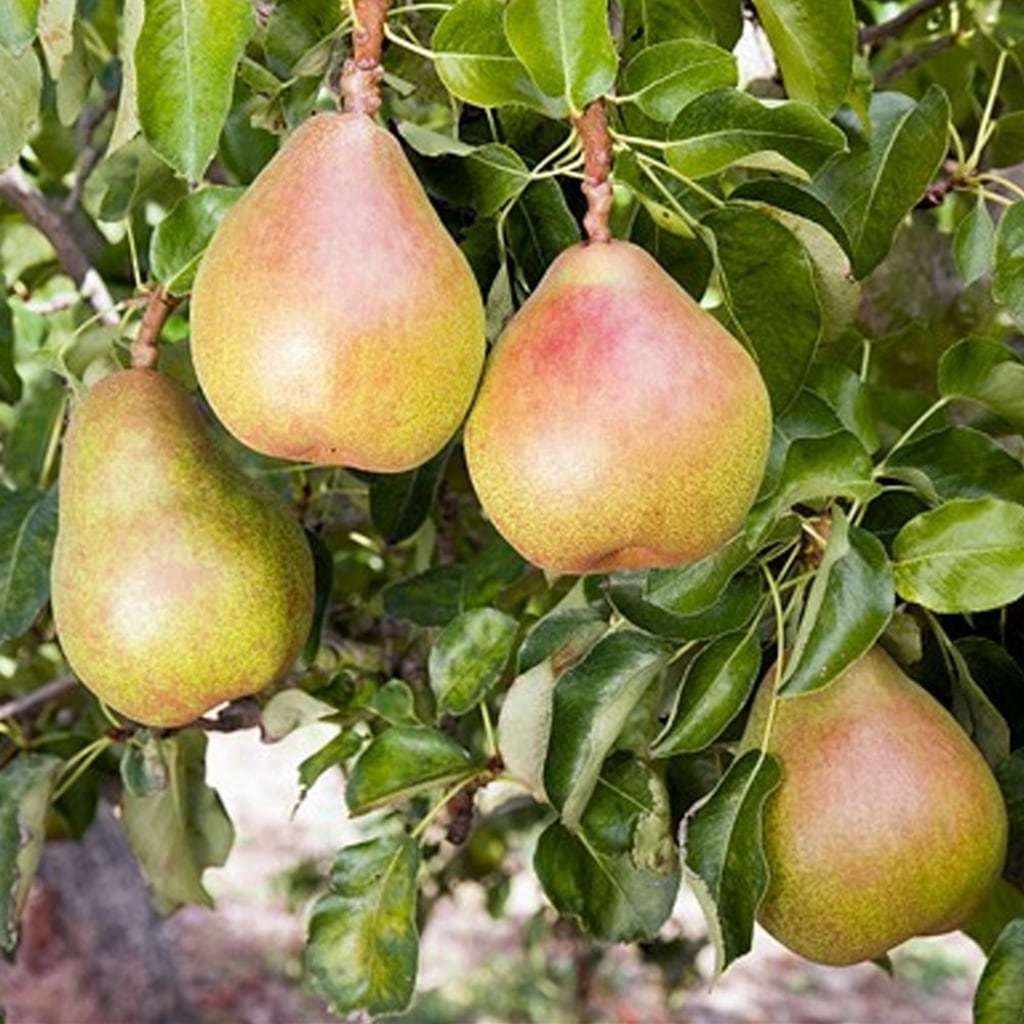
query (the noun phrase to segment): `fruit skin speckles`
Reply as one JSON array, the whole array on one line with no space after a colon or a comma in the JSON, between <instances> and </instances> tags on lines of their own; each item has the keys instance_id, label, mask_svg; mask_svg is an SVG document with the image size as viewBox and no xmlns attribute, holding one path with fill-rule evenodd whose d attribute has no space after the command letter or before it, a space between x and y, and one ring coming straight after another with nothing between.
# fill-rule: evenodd
<instances>
[{"instance_id":1,"label":"fruit skin speckles","mask_svg":"<svg viewBox=\"0 0 1024 1024\"><path fill-rule=\"evenodd\" d=\"M630 243L614 241L577 245L561 255L507 328L491 356L479 396L466 426L465 443L472 480L485 510L506 539L533 563L555 572L588 573L694 562L717 549L739 530L761 483L770 439L771 417L768 395L753 360L736 340L676 284L645 251Z\"/></svg>"}]
</instances>

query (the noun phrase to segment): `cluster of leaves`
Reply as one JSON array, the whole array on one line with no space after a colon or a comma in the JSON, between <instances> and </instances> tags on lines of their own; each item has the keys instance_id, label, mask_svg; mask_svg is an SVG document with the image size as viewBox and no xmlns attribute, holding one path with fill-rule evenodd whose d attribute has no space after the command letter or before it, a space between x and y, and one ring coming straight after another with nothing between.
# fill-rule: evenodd
<instances>
[{"instance_id":1,"label":"cluster of leaves","mask_svg":"<svg viewBox=\"0 0 1024 1024\"><path fill-rule=\"evenodd\" d=\"M384 111L480 280L493 337L561 250L579 240L581 152L566 118L604 96L615 144L613 232L646 248L754 353L770 392L775 420L767 478L742 534L706 560L684 568L552 581L522 561L481 519L457 445L414 473L385 477L275 464L222 441L245 468L276 488L309 528L318 562L318 625L289 687L221 717L218 726L259 724L269 742L314 720L334 723L337 736L297 768L302 792L341 766L351 815L375 812L366 841L340 851L310 918L307 968L336 1009L387 1012L407 1006L414 990L425 879L481 878L499 907L508 879L500 854L513 832L537 834L533 866L553 906L602 941L655 940L685 879L705 907L721 970L747 950L768 877L760 840L761 811L781 777L771 755L736 750L756 680L785 647L786 671L772 678L780 700L827 685L878 641L955 713L1004 785L1014 833L1005 886L970 930L992 954L976 1003L982 1024L1017 1020L1024 1005L1024 641L1024 369L1013 348L1024 325L1024 190L1008 168L1024 160L1024 56L1020 12L1010 0L947 0L884 23L874 1L757 0L745 15L738 0L465 0L399 7L389 22ZM121 359L147 282L184 296L219 219L298 122L330 106L352 19L336 0L177 0L14 0L0 14L0 195L14 206L0 221L5 296L0 304L0 687L16 703L0 717L0 947L13 953L21 908L46 836L78 836L88 825L103 777L121 779L123 824L162 909L207 899L201 872L228 856L232 826L205 778L201 728L152 736L60 684L64 668L46 605L56 514L53 487L68 396ZM165 327L162 367L193 387L184 305ZM776 59L760 78L735 56L743 30ZM472 795L485 786L493 814L471 825Z\"/></svg>"}]
</instances>

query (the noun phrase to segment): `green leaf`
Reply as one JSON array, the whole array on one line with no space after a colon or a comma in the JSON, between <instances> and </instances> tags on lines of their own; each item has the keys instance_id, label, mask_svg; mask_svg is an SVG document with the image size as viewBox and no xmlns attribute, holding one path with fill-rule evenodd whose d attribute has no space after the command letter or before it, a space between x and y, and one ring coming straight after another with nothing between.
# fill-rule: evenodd
<instances>
[{"instance_id":1,"label":"green leaf","mask_svg":"<svg viewBox=\"0 0 1024 1024\"><path fill-rule=\"evenodd\" d=\"M763 155L769 153L780 154L789 166L812 174L833 154L846 149L844 134L811 106L797 102L770 105L736 89L720 89L704 94L683 107L669 130L668 163L686 175L699 178L717 173L734 164L775 167L764 162Z\"/></svg>"},{"instance_id":2,"label":"green leaf","mask_svg":"<svg viewBox=\"0 0 1024 1024\"><path fill-rule=\"evenodd\" d=\"M27 49L18 56L13 56L0 46L0 80L5 84L0 91L0 172L14 164L22 150L35 133L39 125L39 111L42 86L42 73L38 59L32 49Z\"/></svg>"},{"instance_id":3,"label":"green leaf","mask_svg":"<svg viewBox=\"0 0 1024 1024\"><path fill-rule=\"evenodd\" d=\"M901 597L938 612L948 613L981 611L1006 605L1024 595L1024 506L994 499L953 500L933 510L918 515L903 527L893 543L894 570L897 590Z\"/></svg>"},{"instance_id":4,"label":"green leaf","mask_svg":"<svg viewBox=\"0 0 1024 1024\"><path fill-rule=\"evenodd\" d=\"M551 660L544 660L520 674L509 688L501 707L498 725L498 747L508 775L525 785L540 801L547 802L543 777L551 730L553 692L558 676Z\"/></svg>"},{"instance_id":5,"label":"green leaf","mask_svg":"<svg viewBox=\"0 0 1024 1024\"><path fill-rule=\"evenodd\" d=\"M949 103L942 89L933 85L918 102L901 93L878 92L871 101L872 130L869 136L850 130L850 152L834 155L820 170L812 182L812 191L825 203L843 226L849 241L849 251L857 277L863 278L880 263L890 249L896 230L931 182L947 150L947 129L950 113Z\"/></svg>"},{"instance_id":6,"label":"green leaf","mask_svg":"<svg viewBox=\"0 0 1024 1024\"><path fill-rule=\"evenodd\" d=\"M1024 109L1002 114L996 122L995 129L989 144L988 156L992 166L999 168L1008 167L1024 161Z\"/></svg>"},{"instance_id":7,"label":"green leaf","mask_svg":"<svg viewBox=\"0 0 1024 1024\"><path fill-rule=\"evenodd\" d=\"M992 950L976 991L973 1008L975 1024L1018 1024L1024 1016L1024 918L1019 918L1007 924Z\"/></svg>"},{"instance_id":8,"label":"green leaf","mask_svg":"<svg viewBox=\"0 0 1024 1024\"><path fill-rule=\"evenodd\" d=\"M954 715L993 769L1003 762L1010 753L1010 732L1008 724L974 676L972 669L959 645L947 648L954 666L953 709Z\"/></svg>"},{"instance_id":9,"label":"green leaf","mask_svg":"<svg viewBox=\"0 0 1024 1024\"><path fill-rule=\"evenodd\" d=\"M385 721L392 725L401 726L420 726L424 724L416 711L416 699L411 687L403 680L395 678L390 680L374 694L369 707Z\"/></svg>"},{"instance_id":10,"label":"green leaf","mask_svg":"<svg viewBox=\"0 0 1024 1024\"><path fill-rule=\"evenodd\" d=\"M16 370L14 362L14 331L12 314L5 297L0 294L0 403L14 404L20 399L23 389L21 378ZM0 275L0 290L4 284Z\"/></svg>"},{"instance_id":11,"label":"green leaf","mask_svg":"<svg viewBox=\"0 0 1024 1024\"><path fill-rule=\"evenodd\" d=\"M944 397L965 399L980 403L1018 429L1024 429L1024 367L1007 346L981 339L967 338L955 344L944 353L939 363L938 376L939 391Z\"/></svg>"},{"instance_id":12,"label":"green leaf","mask_svg":"<svg viewBox=\"0 0 1024 1024\"><path fill-rule=\"evenodd\" d=\"M459 566L438 566L418 575L387 585L382 594L386 614L411 621L422 626L443 626L461 611L464 585L464 569Z\"/></svg>"},{"instance_id":13,"label":"green leaf","mask_svg":"<svg viewBox=\"0 0 1024 1024\"><path fill-rule=\"evenodd\" d=\"M416 916L420 853L418 843L407 835L380 837L340 850L331 869L330 892L316 901L309 924L304 963L316 989L328 1000L336 1013L345 1015L361 1009L373 1015L402 1012L412 1000L417 972L419 947Z\"/></svg>"},{"instance_id":14,"label":"green leaf","mask_svg":"<svg viewBox=\"0 0 1024 1024\"><path fill-rule=\"evenodd\" d=\"M359 815L386 804L399 802L426 790L467 778L479 769L479 765L463 747L443 733L424 727L391 727L376 736L363 752L350 773L346 788L346 800L350 814Z\"/></svg>"},{"instance_id":15,"label":"green leaf","mask_svg":"<svg viewBox=\"0 0 1024 1024\"><path fill-rule=\"evenodd\" d=\"M309 666L314 664L320 649L323 629L332 598L334 581L334 559L332 553L318 534L309 530L303 530L313 558L314 572L314 604L312 620L309 632L302 650L302 661Z\"/></svg>"},{"instance_id":16,"label":"green leaf","mask_svg":"<svg viewBox=\"0 0 1024 1024\"><path fill-rule=\"evenodd\" d=\"M1005 211L1000 219L996 232L992 284L992 292L997 301L1005 306L1018 327L1024 328L1024 201L1019 201Z\"/></svg>"},{"instance_id":17,"label":"green leaf","mask_svg":"<svg viewBox=\"0 0 1024 1024\"><path fill-rule=\"evenodd\" d=\"M120 764L120 773L126 792L135 797L146 797L165 790L169 781L169 773L162 742L156 734L145 729L141 734L137 734L125 747Z\"/></svg>"},{"instance_id":18,"label":"green leaf","mask_svg":"<svg viewBox=\"0 0 1024 1024\"><path fill-rule=\"evenodd\" d=\"M650 571L647 577L647 599L652 603L679 616L690 616L703 611L712 606L735 575L750 562L753 554L746 543L745 537L741 534L713 553L698 561L682 567Z\"/></svg>"},{"instance_id":19,"label":"green leaf","mask_svg":"<svg viewBox=\"0 0 1024 1024\"><path fill-rule=\"evenodd\" d=\"M265 742L271 743L279 741L297 729L302 728L334 713L335 708L299 688L289 688L276 693L262 709L260 724L262 735Z\"/></svg>"},{"instance_id":20,"label":"green leaf","mask_svg":"<svg viewBox=\"0 0 1024 1024\"><path fill-rule=\"evenodd\" d=\"M880 444L876 422L876 416L868 387L853 370L840 364L820 362L813 365L807 380L807 389L820 398L830 407L844 427L857 438L868 452L876 451Z\"/></svg>"},{"instance_id":21,"label":"green leaf","mask_svg":"<svg viewBox=\"0 0 1024 1024\"><path fill-rule=\"evenodd\" d=\"M631 631L623 631L607 636L596 644L582 661L562 675L555 687L553 697L551 737L544 769L544 785L553 805L559 809L563 823L570 829L575 828L593 793L604 759L612 749L630 714L668 661L672 649L661 640Z\"/></svg>"},{"instance_id":22,"label":"green leaf","mask_svg":"<svg viewBox=\"0 0 1024 1024\"><path fill-rule=\"evenodd\" d=\"M671 832L669 800L663 782L646 764L630 759L621 759L606 765L575 833L556 820L539 836L534 857L534 869L549 899L561 915L575 917L586 931L605 942L630 942L653 938L670 914L679 888L680 872Z\"/></svg>"},{"instance_id":23,"label":"green leaf","mask_svg":"<svg viewBox=\"0 0 1024 1024\"><path fill-rule=\"evenodd\" d=\"M689 103L706 92L735 85L737 81L736 59L732 54L710 43L685 39L673 39L642 50L627 66L623 75L623 89L647 116L657 121L668 123Z\"/></svg>"},{"instance_id":24,"label":"green leaf","mask_svg":"<svg viewBox=\"0 0 1024 1024\"><path fill-rule=\"evenodd\" d=\"M740 712L756 683L761 663L760 643L755 631L720 638L709 645L693 660L688 668L668 724L651 749L652 755L659 758L700 751L715 741Z\"/></svg>"},{"instance_id":25,"label":"green leaf","mask_svg":"<svg viewBox=\"0 0 1024 1024\"><path fill-rule=\"evenodd\" d=\"M40 0L6 0L0 7L0 46L10 51L19 52L35 39L40 4Z\"/></svg>"},{"instance_id":26,"label":"green leaf","mask_svg":"<svg viewBox=\"0 0 1024 1024\"><path fill-rule=\"evenodd\" d=\"M730 194L730 199L756 201L791 213L820 225L834 237L847 254L851 251L850 242L845 228L827 204L812 191L810 185L801 182L779 178L756 178L739 184Z\"/></svg>"},{"instance_id":27,"label":"green leaf","mask_svg":"<svg viewBox=\"0 0 1024 1024\"><path fill-rule=\"evenodd\" d=\"M557 672L572 664L585 654L607 629L607 623L600 613L589 607L559 607L535 623L527 634L517 654L517 673L525 673L543 661L550 659Z\"/></svg>"},{"instance_id":28,"label":"green leaf","mask_svg":"<svg viewBox=\"0 0 1024 1024\"><path fill-rule=\"evenodd\" d=\"M586 104L608 92L614 83L618 60L608 26L607 0L509 0L505 14L505 32L512 49L541 90L549 96L565 98L573 112L581 112Z\"/></svg>"},{"instance_id":29,"label":"green leaf","mask_svg":"<svg viewBox=\"0 0 1024 1024\"><path fill-rule=\"evenodd\" d=\"M877 538L865 530L850 525L840 509L833 515L832 528L820 567L809 592L779 692L788 697L816 690L829 684L865 654L882 634L894 611L895 593L892 572L885 549Z\"/></svg>"},{"instance_id":30,"label":"green leaf","mask_svg":"<svg viewBox=\"0 0 1024 1024\"><path fill-rule=\"evenodd\" d=\"M553 117L563 117L566 112L565 104L558 99L544 96L537 88L525 67L515 55L506 37L503 21L505 6L501 0L461 0L438 21L432 40L435 70L449 92L461 99L481 107L492 107L518 103L527 105Z\"/></svg>"},{"instance_id":31,"label":"green leaf","mask_svg":"<svg viewBox=\"0 0 1024 1024\"><path fill-rule=\"evenodd\" d=\"M1003 930L1009 922L1016 918L1024 919L1024 892L1004 877L998 881L981 904L961 927L962 931L977 943L986 954L990 953Z\"/></svg>"},{"instance_id":32,"label":"green leaf","mask_svg":"<svg viewBox=\"0 0 1024 1024\"><path fill-rule=\"evenodd\" d=\"M765 802L781 781L781 769L774 756L750 749L732 763L714 791L689 813L683 823L683 873L702 906L716 952L715 976L719 975L734 960L750 950L755 917L768 885L769 873L762 842L762 822Z\"/></svg>"},{"instance_id":33,"label":"green leaf","mask_svg":"<svg viewBox=\"0 0 1024 1024\"><path fill-rule=\"evenodd\" d=\"M826 5L817 0L754 0L758 15L782 72L785 88L791 98L809 103L826 115L832 115L846 98L853 76L853 58L857 45L857 29L852 0L834 0Z\"/></svg>"},{"instance_id":34,"label":"green leaf","mask_svg":"<svg viewBox=\"0 0 1024 1024\"><path fill-rule=\"evenodd\" d=\"M580 241L579 224L569 209L562 191L552 179L537 180L527 187L513 208L508 219L509 246L530 287L535 287L552 261L565 249Z\"/></svg>"},{"instance_id":35,"label":"green leaf","mask_svg":"<svg viewBox=\"0 0 1024 1024\"><path fill-rule=\"evenodd\" d=\"M995 228L985 200L980 195L975 205L961 220L954 235L953 252L957 267L965 285L971 285L991 270L995 254Z\"/></svg>"},{"instance_id":36,"label":"green leaf","mask_svg":"<svg viewBox=\"0 0 1024 1024\"><path fill-rule=\"evenodd\" d=\"M76 0L43 0L38 14L38 38L45 57L50 76L54 80L59 79L64 62L70 55L74 46L73 32L76 9Z\"/></svg>"},{"instance_id":37,"label":"green leaf","mask_svg":"<svg viewBox=\"0 0 1024 1024\"><path fill-rule=\"evenodd\" d=\"M145 17L134 55L136 72L139 119L143 133L155 151L178 172L192 181L199 181L214 154L231 102L236 67L255 24L250 0L145 0Z\"/></svg>"},{"instance_id":38,"label":"green leaf","mask_svg":"<svg viewBox=\"0 0 1024 1024\"><path fill-rule=\"evenodd\" d=\"M626 40L636 40L636 47L641 51L662 42L680 39L698 39L715 42L715 28L704 9L704 2L692 3L681 3L677 0L620 0L623 17L623 35ZM725 6L720 3L708 6Z\"/></svg>"},{"instance_id":39,"label":"green leaf","mask_svg":"<svg viewBox=\"0 0 1024 1024\"><path fill-rule=\"evenodd\" d=\"M886 459L886 475L909 483L928 503L937 504L949 499L993 497L1024 504L1024 466L989 436L971 428L949 427L928 434L924 437L899 449Z\"/></svg>"},{"instance_id":40,"label":"green leaf","mask_svg":"<svg viewBox=\"0 0 1024 1024\"><path fill-rule=\"evenodd\" d=\"M245 189L220 186L210 186L188 194L180 200L154 229L150 245L150 267L157 280L175 295L183 295L190 291L201 257L221 220L242 194Z\"/></svg>"},{"instance_id":41,"label":"green leaf","mask_svg":"<svg viewBox=\"0 0 1024 1024\"><path fill-rule=\"evenodd\" d=\"M358 734L349 730L344 730L300 763L298 769L300 791L296 806L301 803L317 780L329 769L342 764L360 751L363 742Z\"/></svg>"},{"instance_id":42,"label":"green leaf","mask_svg":"<svg viewBox=\"0 0 1024 1024\"><path fill-rule=\"evenodd\" d=\"M34 492L2 492L0 499L0 640L21 635L30 627L49 597L50 583L50 566L57 530L57 494L55 488L45 494Z\"/></svg>"},{"instance_id":43,"label":"green leaf","mask_svg":"<svg viewBox=\"0 0 1024 1024\"><path fill-rule=\"evenodd\" d=\"M776 412L782 411L794 399L803 382L823 332L824 323L816 286L814 265L802 244L786 227L762 213L746 208L731 207L712 211L702 222L714 235L714 254L724 301L735 331L757 360Z\"/></svg>"},{"instance_id":44,"label":"green leaf","mask_svg":"<svg viewBox=\"0 0 1024 1024\"><path fill-rule=\"evenodd\" d=\"M479 704L501 677L514 647L518 629L517 620L490 607L463 613L448 624L437 638L429 655L429 675L431 687L436 697L439 714L464 715Z\"/></svg>"},{"instance_id":45,"label":"green leaf","mask_svg":"<svg viewBox=\"0 0 1024 1024\"><path fill-rule=\"evenodd\" d=\"M121 822L128 840L150 885L156 907L162 913L169 913L180 905L191 903L212 907L213 901L201 883L205 868L223 866L234 841L233 827L218 794L205 783L205 757L207 738L200 730L188 730L160 742L168 774L168 784L165 789L141 797L125 791L122 804Z\"/></svg>"},{"instance_id":46,"label":"green leaf","mask_svg":"<svg viewBox=\"0 0 1024 1024\"><path fill-rule=\"evenodd\" d=\"M145 11L144 0L125 0L118 44L122 83L113 127L107 149L107 154L112 154L134 138L139 130L139 119L135 52L142 29Z\"/></svg>"},{"instance_id":47,"label":"green leaf","mask_svg":"<svg viewBox=\"0 0 1024 1024\"><path fill-rule=\"evenodd\" d=\"M45 820L61 764L59 758L33 753L17 756L0 773L0 949L9 956L13 955L18 942L19 920L40 859L45 838Z\"/></svg>"},{"instance_id":48,"label":"green leaf","mask_svg":"<svg viewBox=\"0 0 1024 1024\"><path fill-rule=\"evenodd\" d=\"M428 518L438 486L451 454L450 445L425 464L409 472L396 474L378 475L369 487L370 510L374 525L389 544L397 544L413 536Z\"/></svg>"}]
</instances>

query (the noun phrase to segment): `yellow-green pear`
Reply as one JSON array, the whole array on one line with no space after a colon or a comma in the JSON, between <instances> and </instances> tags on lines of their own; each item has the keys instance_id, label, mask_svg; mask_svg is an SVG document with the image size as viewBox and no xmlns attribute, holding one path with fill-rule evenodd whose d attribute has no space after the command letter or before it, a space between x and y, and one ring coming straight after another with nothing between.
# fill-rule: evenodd
<instances>
[{"instance_id":1,"label":"yellow-green pear","mask_svg":"<svg viewBox=\"0 0 1024 1024\"><path fill-rule=\"evenodd\" d=\"M489 360L481 390L465 428L465 448L472 480L486 513L509 543L532 563L554 572L589 573L672 565L698 560L717 549L739 530L761 484L770 439L771 417L767 391L751 356L711 315L699 307L641 247L623 241L593 241L569 248L554 261L536 290L508 325Z\"/></svg>"},{"instance_id":2,"label":"yellow-green pear","mask_svg":"<svg viewBox=\"0 0 1024 1024\"><path fill-rule=\"evenodd\" d=\"M192 350L200 383L217 416L234 435L250 447L275 457L384 472L407 471L439 452L460 426L475 393L484 358L485 317L480 293L468 263L438 218L397 141L364 113L320 113L299 127L224 219L207 250L196 279L192 301Z\"/></svg>"},{"instance_id":3,"label":"yellow-green pear","mask_svg":"<svg viewBox=\"0 0 1024 1024\"><path fill-rule=\"evenodd\" d=\"M261 690L287 673L307 636L313 609L313 565L309 547L299 526L270 494L245 477L212 441L189 395L171 379L147 368L116 372L97 383L75 409L65 442L59 490L59 528L52 573L52 603L61 646L74 672L98 697L129 718L149 726L172 727L188 723L216 704Z\"/></svg>"},{"instance_id":4,"label":"yellow-green pear","mask_svg":"<svg viewBox=\"0 0 1024 1024\"><path fill-rule=\"evenodd\" d=\"M987 764L950 714L922 688L910 680L884 650L876 646L829 686L809 694L779 699L767 747L781 762L782 780L764 807L764 840L771 881L757 919L783 944L809 960L831 965L846 965L876 958L913 936L943 933L960 926L990 891L1001 873L1007 849L1008 815L997 784ZM744 744L759 745L775 681L771 671L757 696Z\"/></svg>"}]
</instances>

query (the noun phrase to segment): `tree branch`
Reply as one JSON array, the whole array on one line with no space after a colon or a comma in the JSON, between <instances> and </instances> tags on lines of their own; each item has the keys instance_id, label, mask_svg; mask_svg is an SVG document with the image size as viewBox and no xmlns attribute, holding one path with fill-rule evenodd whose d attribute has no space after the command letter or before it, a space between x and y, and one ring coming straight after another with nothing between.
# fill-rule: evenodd
<instances>
[{"instance_id":1,"label":"tree branch","mask_svg":"<svg viewBox=\"0 0 1024 1024\"><path fill-rule=\"evenodd\" d=\"M155 369L158 361L158 346L159 336L166 320L181 301L180 297L173 296L160 285L150 293L139 329L131 347L131 364L133 368Z\"/></svg>"},{"instance_id":2,"label":"tree branch","mask_svg":"<svg viewBox=\"0 0 1024 1024\"><path fill-rule=\"evenodd\" d=\"M57 700L71 692L78 684L78 680L73 675L56 679L30 692L8 701L0 705L0 721L21 716L39 711L44 705Z\"/></svg>"},{"instance_id":3,"label":"tree branch","mask_svg":"<svg viewBox=\"0 0 1024 1024\"><path fill-rule=\"evenodd\" d=\"M363 113L371 117L375 115L380 106L379 84L384 74L380 62L386 19L391 0L355 0L356 23L352 33L353 55L344 65L340 81L344 110L353 113Z\"/></svg>"},{"instance_id":4,"label":"tree branch","mask_svg":"<svg viewBox=\"0 0 1024 1024\"><path fill-rule=\"evenodd\" d=\"M583 222L590 242L608 242L611 238L609 218L613 201L613 191L609 179L612 162L612 141L608 131L605 108L602 100L596 100L588 105L581 116L575 119L574 125L584 151L585 166L582 190L587 199L588 211Z\"/></svg>"},{"instance_id":5,"label":"tree branch","mask_svg":"<svg viewBox=\"0 0 1024 1024\"><path fill-rule=\"evenodd\" d=\"M957 35L947 35L937 38L926 45L904 55L887 68L879 72L875 79L875 84L880 87L898 79L929 59L953 47L957 41Z\"/></svg>"},{"instance_id":6,"label":"tree branch","mask_svg":"<svg viewBox=\"0 0 1024 1024\"><path fill-rule=\"evenodd\" d=\"M948 0L917 0L898 15L883 23L871 26L867 26L860 31L859 40L862 45L875 45L887 39L897 35L921 16L944 5Z\"/></svg>"},{"instance_id":7,"label":"tree branch","mask_svg":"<svg viewBox=\"0 0 1024 1024\"><path fill-rule=\"evenodd\" d=\"M0 174L0 197L22 213L26 220L44 235L54 248L61 266L76 284L83 298L89 302L99 315L100 321L109 326L116 326L119 320L114 301L105 283L93 266L66 218L27 177L16 163Z\"/></svg>"},{"instance_id":8,"label":"tree branch","mask_svg":"<svg viewBox=\"0 0 1024 1024\"><path fill-rule=\"evenodd\" d=\"M62 205L63 212L67 215L73 214L80 204L86 183L100 160L105 147L95 140L96 131L110 112L116 108L120 93L116 91L106 93L104 100L95 106L87 107L80 116L77 128L79 139L79 154L76 164L75 178L70 191Z\"/></svg>"}]
</instances>

